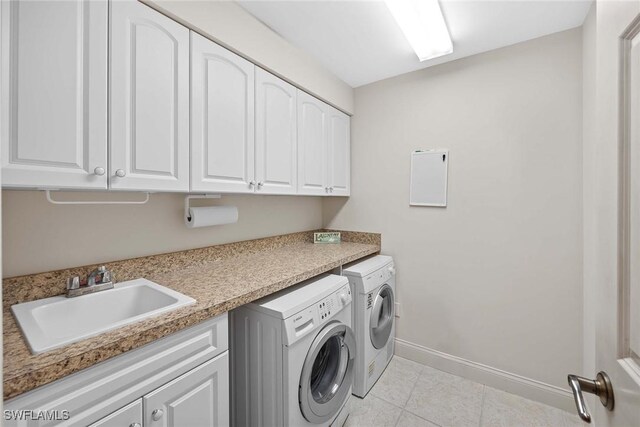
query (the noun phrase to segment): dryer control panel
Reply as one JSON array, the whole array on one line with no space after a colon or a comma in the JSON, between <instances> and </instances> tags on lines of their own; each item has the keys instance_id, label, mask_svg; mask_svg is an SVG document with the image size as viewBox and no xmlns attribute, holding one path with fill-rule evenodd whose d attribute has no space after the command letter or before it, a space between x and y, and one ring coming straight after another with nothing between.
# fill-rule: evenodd
<instances>
[{"instance_id":1,"label":"dryer control panel","mask_svg":"<svg viewBox=\"0 0 640 427\"><path fill-rule=\"evenodd\" d=\"M285 320L285 331L286 336L284 337L285 345L289 345L316 329L327 322L345 307L352 303L351 287L347 284L335 292L305 309L286 319Z\"/></svg>"},{"instance_id":2,"label":"dryer control panel","mask_svg":"<svg viewBox=\"0 0 640 427\"><path fill-rule=\"evenodd\" d=\"M369 274L361 279L363 285L361 288L361 293L366 294L376 290L381 285L390 281L395 277L396 271L394 263L391 263ZM355 284L358 279L359 278L349 277L349 281Z\"/></svg>"}]
</instances>

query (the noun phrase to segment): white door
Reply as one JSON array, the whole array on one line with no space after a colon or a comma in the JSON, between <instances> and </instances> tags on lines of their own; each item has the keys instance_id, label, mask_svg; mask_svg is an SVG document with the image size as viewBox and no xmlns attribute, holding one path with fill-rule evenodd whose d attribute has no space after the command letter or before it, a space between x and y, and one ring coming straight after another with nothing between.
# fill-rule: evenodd
<instances>
[{"instance_id":1,"label":"white door","mask_svg":"<svg viewBox=\"0 0 640 427\"><path fill-rule=\"evenodd\" d=\"M92 424L88 427L142 427L143 421L143 406L142 399L137 400Z\"/></svg>"},{"instance_id":2,"label":"white door","mask_svg":"<svg viewBox=\"0 0 640 427\"><path fill-rule=\"evenodd\" d=\"M327 135L328 105L302 91L298 90L298 193L309 195L327 195L329 190L327 172Z\"/></svg>"},{"instance_id":3,"label":"white door","mask_svg":"<svg viewBox=\"0 0 640 427\"><path fill-rule=\"evenodd\" d=\"M108 5L106 0L92 1L0 1L1 14L1 94L2 185L14 187L83 188L107 188L107 31Z\"/></svg>"},{"instance_id":4,"label":"white door","mask_svg":"<svg viewBox=\"0 0 640 427\"><path fill-rule=\"evenodd\" d=\"M205 363L143 397L144 407L144 423L145 427L225 426L229 425L229 364L228 351Z\"/></svg>"},{"instance_id":5,"label":"white door","mask_svg":"<svg viewBox=\"0 0 640 427\"><path fill-rule=\"evenodd\" d=\"M191 106L191 190L202 192L229 192L240 193L254 192L254 65L235 54L198 34L191 32Z\"/></svg>"},{"instance_id":6,"label":"white door","mask_svg":"<svg viewBox=\"0 0 640 427\"><path fill-rule=\"evenodd\" d=\"M345 114L330 106L329 105L328 122L328 132L327 173L328 179L329 195L338 196L350 196L350 118Z\"/></svg>"},{"instance_id":7,"label":"white door","mask_svg":"<svg viewBox=\"0 0 640 427\"><path fill-rule=\"evenodd\" d=\"M256 67L256 186L256 192L267 194L291 194L296 193L297 165L297 150L296 89L291 85L261 69Z\"/></svg>"},{"instance_id":8,"label":"white door","mask_svg":"<svg viewBox=\"0 0 640 427\"><path fill-rule=\"evenodd\" d=\"M640 291L640 195L640 35L640 0L625 1L597 1L597 50L595 158L598 166L593 169L594 195L594 233L597 237L592 248L585 249L587 255L593 250L595 285L594 306L584 308L595 316L596 371L604 371L610 378L613 391L613 411L608 410L597 400L588 408L597 426L640 426ZM589 379L594 379L597 372L592 372Z\"/></svg>"},{"instance_id":9,"label":"white door","mask_svg":"<svg viewBox=\"0 0 640 427\"><path fill-rule=\"evenodd\" d=\"M122 0L111 2L110 61L110 188L117 189L157 191L189 191L189 30L183 26L138 1Z\"/></svg>"}]
</instances>

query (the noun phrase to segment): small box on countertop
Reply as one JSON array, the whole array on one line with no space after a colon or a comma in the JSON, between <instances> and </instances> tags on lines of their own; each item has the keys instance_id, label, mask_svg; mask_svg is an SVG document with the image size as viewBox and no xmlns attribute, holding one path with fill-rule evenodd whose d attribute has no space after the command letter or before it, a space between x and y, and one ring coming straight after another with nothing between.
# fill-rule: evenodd
<instances>
[{"instance_id":1,"label":"small box on countertop","mask_svg":"<svg viewBox=\"0 0 640 427\"><path fill-rule=\"evenodd\" d=\"M314 243L341 243L341 236L340 232L314 232Z\"/></svg>"}]
</instances>

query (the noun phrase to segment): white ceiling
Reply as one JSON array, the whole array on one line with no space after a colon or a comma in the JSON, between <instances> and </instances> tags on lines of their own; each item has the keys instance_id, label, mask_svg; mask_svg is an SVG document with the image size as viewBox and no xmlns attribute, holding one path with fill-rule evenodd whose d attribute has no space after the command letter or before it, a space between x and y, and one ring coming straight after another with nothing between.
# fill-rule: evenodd
<instances>
[{"instance_id":1,"label":"white ceiling","mask_svg":"<svg viewBox=\"0 0 640 427\"><path fill-rule=\"evenodd\" d=\"M316 58L333 73L353 87L359 86L390 77L572 28L582 25L591 4L591 0L549 0L545 1L517 0L439 0L454 44L454 53L446 56L423 62L419 61L383 2L379 1L301 0L296 1L250 0L237 0L241 6L284 38Z\"/></svg>"}]
</instances>

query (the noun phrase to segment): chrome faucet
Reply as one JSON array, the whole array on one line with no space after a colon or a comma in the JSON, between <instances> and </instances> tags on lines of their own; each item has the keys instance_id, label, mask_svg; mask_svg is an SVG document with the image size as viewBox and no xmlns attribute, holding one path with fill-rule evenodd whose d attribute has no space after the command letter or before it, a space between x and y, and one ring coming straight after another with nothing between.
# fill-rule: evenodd
<instances>
[{"instance_id":1,"label":"chrome faucet","mask_svg":"<svg viewBox=\"0 0 640 427\"><path fill-rule=\"evenodd\" d=\"M85 281L81 281L79 276L72 277L67 280L66 295L69 298L105 290L112 289L115 281L112 272L104 266L101 266L90 273Z\"/></svg>"}]
</instances>

